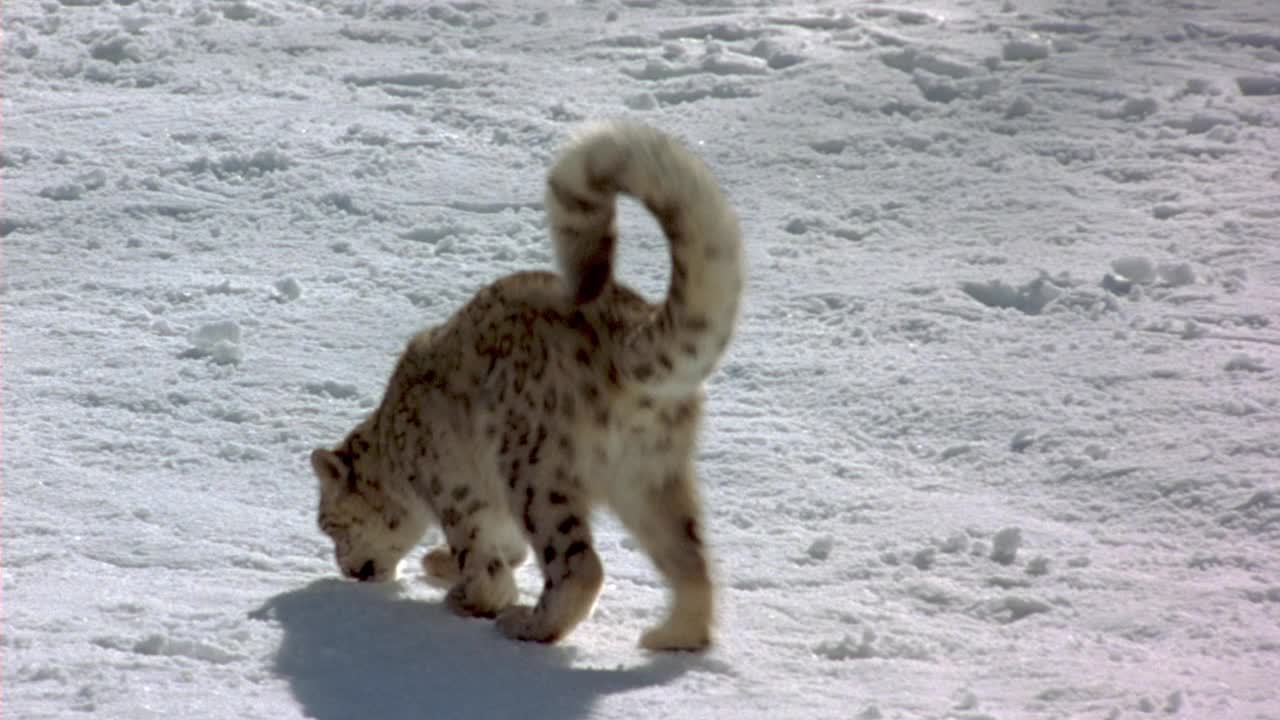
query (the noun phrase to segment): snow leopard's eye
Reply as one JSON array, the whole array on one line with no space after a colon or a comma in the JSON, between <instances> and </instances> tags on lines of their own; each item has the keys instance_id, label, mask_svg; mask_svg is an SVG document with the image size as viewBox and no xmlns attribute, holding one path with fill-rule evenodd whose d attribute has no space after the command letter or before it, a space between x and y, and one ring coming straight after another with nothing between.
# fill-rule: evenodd
<instances>
[{"instance_id":1,"label":"snow leopard's eye","mask_svg":"<svg viewBox=\"0 0 1280 720\"><path fill-rule=\"evenodd\" d=\"M345 537L348 532L348 528L345 523L341 523L335 520L321 516L317 523L321 531L331 538L336 540L341 537Z\"/></svg>"}]
</instances>

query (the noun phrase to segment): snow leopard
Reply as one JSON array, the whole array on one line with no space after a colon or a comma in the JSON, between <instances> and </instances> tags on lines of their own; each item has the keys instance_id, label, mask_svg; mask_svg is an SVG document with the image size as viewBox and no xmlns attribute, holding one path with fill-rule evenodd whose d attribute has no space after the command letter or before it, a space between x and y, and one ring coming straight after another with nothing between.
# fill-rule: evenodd
<instances>
[{"instance_id":1,"label":"snow leopard","mask_svg":"<svg viewBox=\"0 0 1280 720\"><path fill-rule=\"evenodd\" d=\"M318 526L332 539L339 570L360 582L393 580L401 559L436 525L448 542L423 557L425 572L450 584L444 603L462 616L493 618L502 634L522 641L557 642L589 616L603 585L603 567L590 530L593 508L606 507L615 514L670 587L670 604L664 619L641 635L640 646L653 650L700 650L712 642L715 588L694 464L706 381L724 354L735 329L745 274L739 223L719 183L707 166L671 135L638 122L613 121L583 128L554 158L545 183L544 204L558 272L524 271L501 278L481 290L448 320L413 337L399 358L378 407L335 447L315 449L309 458L319 482ZM641 202L661 228L669 252L670 272L665 298L654 304L614 278L618 193ZM520 604L514 573L531 548L545 579L535 605Z\"/></svg>"}]
</instances>

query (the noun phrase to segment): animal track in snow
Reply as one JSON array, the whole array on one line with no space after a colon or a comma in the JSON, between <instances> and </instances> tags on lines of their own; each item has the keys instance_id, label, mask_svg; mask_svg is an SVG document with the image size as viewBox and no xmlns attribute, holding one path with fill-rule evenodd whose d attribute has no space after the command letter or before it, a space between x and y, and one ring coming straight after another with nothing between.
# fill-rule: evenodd
<instances>
[{"instance_id":1,"label":"animal track in snow","mask_svg":"<svg viewBox=\"0 0 1280 720\"><path fill-rule=\"evenodd\" d=\"M344 81L357 87L379 86L390 91L403 88L414 89L441 90L458 89L467 86L463 80L445 73L418 71L365 75L347 75L343 77Z\"/></svg>"},{"instance_id":2,"label":"animal track in snow","mask_svg":"<svg viewBox=\"0 0 1280 720\"><path fill-rule=\"evenodd\" d=\"M706 56L697 61L674 63L658 60L650 60L641 70L625 71L634 78L644 80L663 80L699 74L706 74L727 76L744 75L766 75L769 69L766 61L750 56L731 53L719 53Z\"/></svg>"},{"instance_id":3,"label":"animal track in snow","mask_svg":"<svg viewBox=\"0 0 1280 720\"><path fill-rule=\"evenodd\" d=\"M756 28L751 28L742 23L718 22L708 23L681 27L660 31L658 37L665 40L674 39L687 39L698 40L711 39L731 43L759 37L765 34L763 30Z\"/></svg>"},{"instance_id":4,"label":"animal track in snow","mask_svg":"<svg viewBox=\"0 0 1280 720\"><path fill-rule=\"evenodd\" d=\"M1246 96L1269 96L1280 95L1280 76L1251 76L1237 76L1236 81L1241 93Z\"/></svg>"}]
</instances>

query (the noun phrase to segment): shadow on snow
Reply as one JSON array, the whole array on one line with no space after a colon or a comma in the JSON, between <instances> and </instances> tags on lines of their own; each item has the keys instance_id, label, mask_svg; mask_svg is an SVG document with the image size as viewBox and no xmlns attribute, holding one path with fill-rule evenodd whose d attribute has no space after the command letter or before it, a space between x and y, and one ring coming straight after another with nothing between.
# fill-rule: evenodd
<instances>
[{"instance_id":1,"label":"shadow on snow","mask_svg":"<svg viewBox=\"0 0 1280 720\"><path fill-rule=\"evenodd\" d=\"M667 683L684 673L688 665L679 658L657 657L629 669L605 670L572 667L575 653L571 648L514 643L499 636L491 624L457 619L440 605L404 597L397 584L365 585L329 578L277 596L252 613L252 618L280 622L285 637L276 657L275 671L287 680L306 714L319 720L345 720L362 717L389 720L503 719L508 718L570 719L587 717L601 696Z\"/></svg>"}]
</instances>

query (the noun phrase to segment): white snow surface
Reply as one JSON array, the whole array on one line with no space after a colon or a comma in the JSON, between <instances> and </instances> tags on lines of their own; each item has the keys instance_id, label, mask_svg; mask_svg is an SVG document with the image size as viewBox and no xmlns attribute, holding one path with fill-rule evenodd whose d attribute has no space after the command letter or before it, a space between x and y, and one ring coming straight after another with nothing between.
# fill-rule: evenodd
<instances>
[{"instance_id":1,"label":"white snow surface","mask_svg":"<svg viewBox=\"0 0 1280 720\"><path fill-rule=\"evenodd\" d=\"M1280 5L1270 0L931 0L918 2L217 0L11 0L3 4L3 636L3 716L10 718L995 718L1280 718ZM334 442L375 405L401 344L503 273L552 263L540 198L548 158L579 121L636 117L683 137L713 167L741 215L751 275L740 332L709 391L700 468L722 592L717 646L703 655L647 655L634 642L662 613L664 588L646 559L606 513L595 522L608 580L594 615L557 647L511 644L488 623L451 617L411 554L395 583L370 587L340 580L313 516L317 496L306 453ZM666 254L655 222L625 207L620 276L653 298L665 288ZM527 597L539 587L534 567L519 575Z\"/></svg>"}]
</instances>

